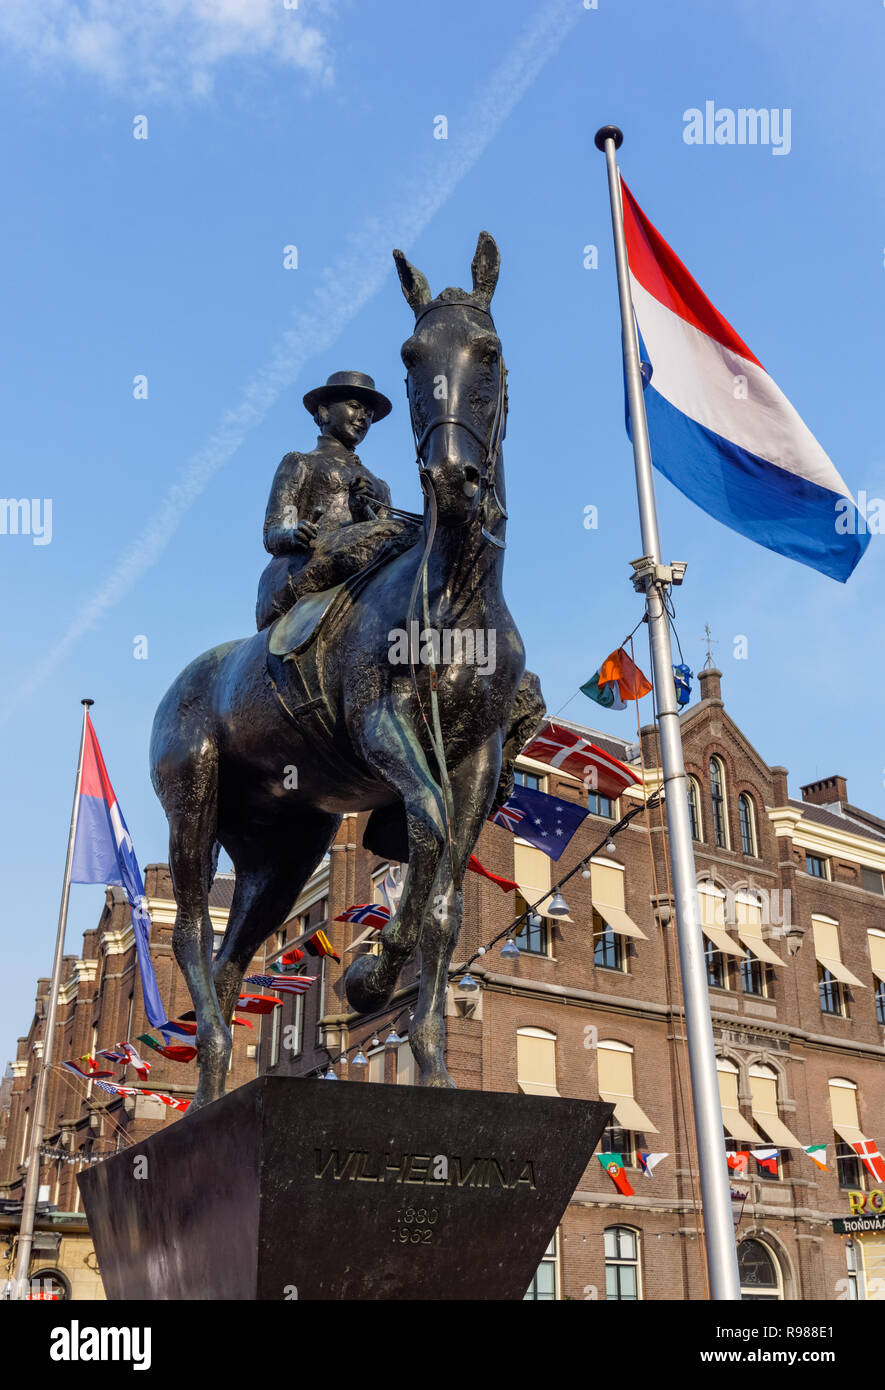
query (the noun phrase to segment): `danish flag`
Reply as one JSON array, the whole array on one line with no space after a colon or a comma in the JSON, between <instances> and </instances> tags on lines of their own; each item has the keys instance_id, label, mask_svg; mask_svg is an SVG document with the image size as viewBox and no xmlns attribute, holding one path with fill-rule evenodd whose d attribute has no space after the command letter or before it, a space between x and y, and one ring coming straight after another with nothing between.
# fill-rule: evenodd
<instances>
[{"instance_id":1,"label":"danish flag","mask_svg":"<svg viewBox=\"0 0 885 1390\"><path fill-rule=\"evenodd\" d=\"M885 1163L877 1145L873 1140L864 1140L852 1143L851 1146L861 1159L865 1166L877 1181L885 1183Z\"/></svg>"},{"instance_id":2,"label":"danish flag","mask_svg":"<svg viewBox=\"0 0 885 1390\"><path fill-rule=\"evenodd\" d=\"M597 792L606 798L613 799L620 795L628 786L641 783L641 778L630 768L572 729L549 720L543 728L522 751L525 756L562 770L583 781L589 790Z\"/></svg>"}]
</instances>

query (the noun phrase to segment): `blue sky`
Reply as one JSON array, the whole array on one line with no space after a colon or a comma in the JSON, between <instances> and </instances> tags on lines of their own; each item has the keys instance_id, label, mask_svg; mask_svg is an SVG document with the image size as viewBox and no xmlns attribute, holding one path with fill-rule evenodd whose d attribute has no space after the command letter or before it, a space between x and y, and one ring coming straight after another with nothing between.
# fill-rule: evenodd
<instances>
[{"instance_id":1,"label":"blue sky","mask_svg":"<svg viewBox=\"0 0 885 1390\"><path fill-rule=\"evenodd\" d=\"M624 431L617 302L604 167L592 134L605 121L625 129L621 168L640 204L798 409L855 492L885 498L880 416L885 184L878 109L885 11L872 5L659 3L567 0L448 0L444 6L253 0L134 6L123 0L7 0L0 15L0 104L6 214L0 225L4 291L0 418L4 496L53 499L52 543L0 535L2 590L2 959L6 1002L0 1060L27 1026L36 977L49 972L84 694L142 864L166 858L166 824L149 782L146 750L154 709L173 677L199 651L252 630L266 493L280 456L315 439L300 396L336 369L369 371L396 407L359 451L406 508L419 504L398 349L412 322L392 270L391 247L401 245L438 290L465 282L480 227L497 237L503 261L494 310L509 369L507 595L552 712L562 706L641 616L627 564L639 551L631 453ZM704 623L712 627L727 707L766 760L789 767L791 787L835 771L847 776L851 799L885 815L885 747L879 710L885 663L878 625L885 541L877 535L847 587L767 552L718 526L658 478L664 554L689 561L676 612L686 660L701 667ZM791 109L791 148L686 145L682 113L711 99L719 106ZM103 889L73 888L67 950L98 920ZM602 710L577 696L567 715L628 736L636 717ZM598 269L583 268L585 245L599 246ZM283 269L283 247L295 244L299 269ZM147 376L148 399L133 399L133 377ZM135 117L147 116L148 139L133 139ZM448 140L433 139L438 115L448 118ZM598 529L583 526L587 506L598 507ZM147 637L148 659L134 658L137 637Z\"/></svg>"}]
</instances>

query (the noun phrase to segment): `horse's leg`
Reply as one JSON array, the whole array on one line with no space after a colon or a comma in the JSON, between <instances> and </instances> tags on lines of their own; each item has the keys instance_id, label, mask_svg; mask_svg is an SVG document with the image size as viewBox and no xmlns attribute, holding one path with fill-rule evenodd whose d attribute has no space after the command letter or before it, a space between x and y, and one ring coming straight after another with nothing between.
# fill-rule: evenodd
<instances>
[{"instance_id":1,"label":"horse's leg","mask_svg":"<svg viewBox=\"0 0 885 1390\"><path fill-rule=\"evenodd\" d=\"M454 865L447 850L442 859L435 888L434 909L427 915L421 939L421 970L419 994L412 1023L409 1029L409 1042L419 1067L419 1084L435 1087L454 1087L445 1063L445 1005L449 966L460 931L463 911L463 892L455 889L452 874L453 868L459 879L463 876L470 855L493 802L501 767L501 737L497 731L481 748L451 773L451 781L454 810Z\"/></svg>"},{"instance_id":2,"label":"horse's leg","mask_svg":"<svg viewBox=\"0 0 885 1390\"><path fill-rule=\"evenodd\" d=\"M416 737L405 718L398 717L391 703L384 701L369 714L360 730L359 753L380 779L396 790L403 802L407 826L409 850L408 867L397 913L380 933L381 954L357 957L348 969L345 983L348 1000L355 1010L367 1014L386 1005L395 987L400 971L419 944L427 904L445 842L444 812L441 793Z\"/></svg>"},{"instance_id":3,"label":"horse's leg","mask_svg":"<svg viewBox=\"0 0 885 1390\"><path fill-rule=\"evenodd\" d=\"M232 1037L221 1016L210 972L213 940L213 930L208 907L209 890L216 863L217 755L214 745L204 739L197 752L191 754L172 771L164 770L164 803L170 827L170 866L177 907L172 948L186 981L196 1011L199 1082L191 1108L193 1112L224 1094Z\"/></svg>"},{"instance_id":4,"label":"horse's leg","mask_svg":"<svg viewBox=\"0 0 885 1390\"><path fill-rule=\"evenodd\" d=\"M329 847L341 822L340 816L315 811L286 822L284 829L270 833L257 831L255 838L225 838L225 847L231 855L236 873L236 885L226 932L213 967L213 977L220 1008L225 1022L229 1025L239 995L243 974L261 945L286 919L303 887Z\"/></svg>"}]
</instances>

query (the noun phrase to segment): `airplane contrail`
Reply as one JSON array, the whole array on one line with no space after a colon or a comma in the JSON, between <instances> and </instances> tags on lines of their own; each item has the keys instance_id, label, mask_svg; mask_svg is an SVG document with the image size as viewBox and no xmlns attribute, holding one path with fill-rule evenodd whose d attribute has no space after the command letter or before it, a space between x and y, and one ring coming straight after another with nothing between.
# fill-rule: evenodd
<instances>
[{"instance_id":1,"label":"airplane contrail","mask_svg":"<svg viewBox=\"0 0 885 1390\"><path fill-rule=\"evenodd\" d=\"M543 4L464 113L452 122L453 132L443 151L438 147L380 213L364 217L347 248L325 270L306 307L294 313L291 323L274 347L271 357L245 385L237 405L223 414L218 425L201 449L189 458L155 510L151 520L75 616L59 639L48 644L49 653L15 691L0 713L0 725L6 724L23 702L57 670L59 662L117 604L158 560L188 510L205 490L215 473L236 453L250 429L259 424L309 360L333 345L343 329L380 290L390 270L390 246L410 247L474 165L583 13L575 0L561 0L556 5Z\"/></svg>"}]
</instances>

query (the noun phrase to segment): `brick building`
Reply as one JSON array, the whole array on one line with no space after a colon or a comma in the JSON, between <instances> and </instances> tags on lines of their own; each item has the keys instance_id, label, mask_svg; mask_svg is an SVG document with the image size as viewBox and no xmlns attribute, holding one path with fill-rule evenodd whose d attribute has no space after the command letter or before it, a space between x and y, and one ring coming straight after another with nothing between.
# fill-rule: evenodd
<instances>
[{"instance_id":1,"label":"brick building","mask_svg":"<svg viewBox=\"0 0 885 1390\"><path fill-rule=\"evenodd\" d=\"M37 1220L29 1276L43 1289L77 1299L105 1297L75 1178L86 1165L139 1141L181 1114L147 1098L112 1097L72 1074L55 1067L50 1076ZM98 927L84 933L82 955L64 957L54 1048L56 1062L78 1058L153 1030L144 1015L129 909L121 889L109 888ZM38 980L33 1018L0 1095L0 1283L14 1273L14 1238L19 1226L31 1108L34 1104L50 980ZM151 948L161 995L173 1019L192 1006L170 943L176 906L167 865L148 865L145 875L145 889L152 920ZM194 1093L196 1078L195 1066L176 1063L138 1044L151 1069L148 1082L139 1082L130 1069L124 1081L184 1098ZM240 1085L256 1075L262 1017L253 1019L253 1028L235 1027L230 1085ZM213 886L209 904L217 942L221 939L233 893L233 875L218 875Z\"/></svg>"},{"instance_id":2,"label":"brick building","mask_svg":"<svg viewBox=\"0 0 885 1390\"><path fill-rule=\"evenodd\" d=\"M885 1138L885 822L849 803L845 780L838 776L803 786L800 800L789 797L785 768L767 765L724 709L718 670L701 672L701 699L682 715L686 764L691 777L695 852L728 1149L778 1148L774 1174L750 1158L748 1173L732 1180L744 1297L795 1299L882 1298L885 1294L885 1233L837 1235L831 1223L848 1215L848 1193L880 1188L848 1145L859 1137ZM611 827L639 797L630 791L614 806L591 793L589 814L557 864L496 826L486 825L476 850L484 866L525 886L523 899L471 873L466 877L464 923L455 964L470 957L591 852L588 875L576 874L564 889L570 920L537 914L514 940L520 952L502 957L500 942L470 967L479 989L464 992L455 977L447 999L449 1068L459 1087L611 1099L617 1110L603 1147L623 1154L634 1197L621 1196L593 1158L528 1293L535 1298L703 1299L705 1292L678 963L660 811L642 812L606 846ZM322 960L317 985L301 998L290 997L252 1034L237 1028L232 1085L263 1071L311 1077L333 1070L341 1081L411 1085L414 1077L406 1036L417 971L406 972L390 1011L368 1022L349 1012L341 981L362 928L333 920L345 906L378 897L387 865L362 848L363 815L346 816L330 853L314 874L282 930L265 945L267 963L302 931L322 923L343 961ZM110 897L101 923L67 967L65 1014L77 1034L59 1045L59 1056L73 1056L109 1042L124 1035L130 996L139 1010L125 909ZM74 1115L56 1093L47 1145L72 1132L74 1150L127 1143L175 1116L143 1117L117 1102L96 1108L121 1125L125 1138L95 1131L84 1106ZM23 1124L40 1018L20 1046L0 1176L6 1195L20 1190ZM148 876L161 990L176 1008L188 1005L168 944L174 910L166 869L153 865ZM649 726L637 746L590 731L595 741L639 770L648 791L660 786L655 730ZM582 784L548 767L520 760L520 779L560 797L586 803ZM150 1080L180 1095L185 1068L159 1060ZM63 1168L53 1202L77 1213L71 1166ZM668 1153L649 1182L637 1168L637 1149ZM212 893L219 930L230 900L231 879L218 879ZM827 1173L801 1150L826 1143Z\"/></svg>"}]
</instances>

